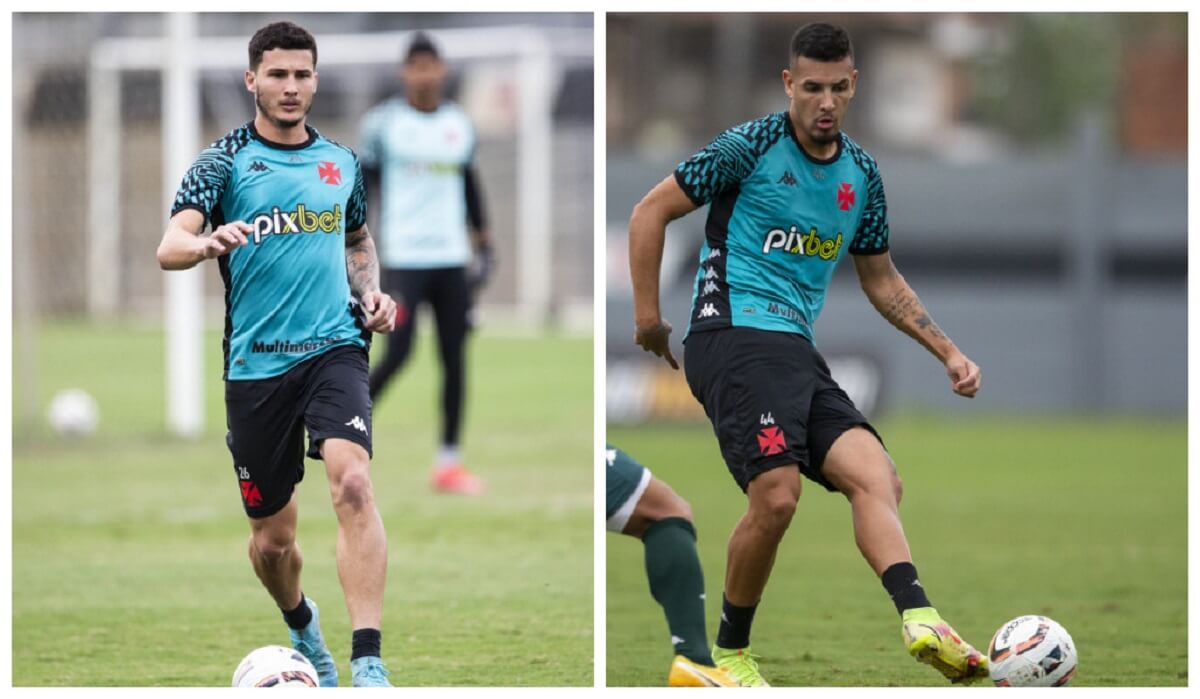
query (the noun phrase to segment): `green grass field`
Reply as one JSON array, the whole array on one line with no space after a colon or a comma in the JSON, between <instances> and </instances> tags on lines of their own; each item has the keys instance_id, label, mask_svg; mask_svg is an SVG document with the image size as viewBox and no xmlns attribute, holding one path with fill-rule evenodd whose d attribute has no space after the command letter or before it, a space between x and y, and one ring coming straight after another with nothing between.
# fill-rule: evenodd
<instances>
[{"instance_id":1,"label":"green grass field","mask_svg":"<svg viewBox=\"0 0 1200 699\"><path fill-rule=\"evenodd\" d=\"M972 643L985 647L997 627L1014 616L1031 613L1047 614L1069 629L1081 654L1076 686L1187 686L1187 428L1183 420L894 416L878 424L906 484L901 513L922 581L938 610ZM939 673L910 659L902 647L898 618L884 590L855 548L847 501L806 481L797 514L783 543L755 622L752 641L767 680L776 686L945 686ZM628 451L691 502L694 511L706 580L710 643L720 611L726 538L744 509L744 499L725 469L709 427L609 428L608 441ZM663 613L648 594L639 541L611 534L607 538L607 686L663 685L671 651Z\"/></svg>"},{"instance_id":2,"label":"green grass field","mask_svg":"<svg viewBox=\"0 0 1200 699\"><path fill-rule=\"evenodd\" d=\"M224 437L219 335L212 331L206 339L207 434L193 442L164 436L163 339L160 329L63 323L43 327L37 337L37 391L44 404L59 388L82 387L100 402L103 423L96 437L65 443L38 426L16 422L13 466L12 675L14 686L227 685L240 657L257 646L287 643L286 627L246 561L247 527ZM511 685L591 686L593 681L592 346L590 338L546 337L515 339L484 331L472 339L464 449L467 463L488 481L489 493L475 500L432 495L427 484L436 438L438 371L430 332L424 332L411 363L375 409L373 481L390 543L383 632L383 652L396 686ZM310 462L300 491L304 591L321 604L323 629L348 683L350 630L333 559L336 526L320 462ZM15 390L26 384L14 375Z\"/></svg>"}]
</instances>

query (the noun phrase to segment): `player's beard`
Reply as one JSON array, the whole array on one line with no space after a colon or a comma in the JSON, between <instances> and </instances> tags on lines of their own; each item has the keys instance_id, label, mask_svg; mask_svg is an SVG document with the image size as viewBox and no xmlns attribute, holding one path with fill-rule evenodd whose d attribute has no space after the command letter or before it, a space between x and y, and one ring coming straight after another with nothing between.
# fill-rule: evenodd
<instances>
[{"instance_id":1,"label":"player's beard","mask_svg":"<svg viewBox=\"0 0 1200 699\"><path fill-rule=\"evenodd\" d=\"M834 118L832 126L828 129L817 127L815 119L813 125L809 130L810 137L814 144L819 145L825 145L836 142L840 137L840 121Z\"/></svg>"},{"instance_id":2,"label":"player's beard","mask_svg":"<svg viewBox=\"0 0 1200 699\"><path fill-rule=\"evenodd\" d=\"M840 129L836 126L830 129L814 129L810 130L810 137L814 144L821 145L825 145L836 142L840 136Z\"/></svg>"},{"instance_id":3,"label":"player's beard","mask_svg":"<svg viewBox=\"0 0 1200 699\"><path fill-rule=\"evenodd\" d=\"M282 130L290 129L302 123L313 106L311 99L305 108L303 113L299 118L293 119L283 119L273 115L264 103L261 96L255 92L255 102L259 113L263 114L273 126Z\"/></svg>"}]
</instances>

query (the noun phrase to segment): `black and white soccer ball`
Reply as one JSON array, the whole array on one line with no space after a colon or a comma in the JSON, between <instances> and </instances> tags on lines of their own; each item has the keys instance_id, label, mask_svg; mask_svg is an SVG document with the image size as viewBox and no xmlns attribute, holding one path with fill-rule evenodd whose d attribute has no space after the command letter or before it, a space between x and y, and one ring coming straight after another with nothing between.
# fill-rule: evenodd
<instances>
[{"instance_id":1,"label":"black and white soccer ball","mask_svg":"<svg viewBox=\"0 0 1200 699\"><path fill-rule=\"evenodd\" d=\"M1078 658L1076 647L1070 635L1061 625L1045 616L1025 615L1014 619L1001 626L993 636L988 649L991 679L999 687L1057 687L1066 685L1076 674Z\"/></svg>"},{"instance_id":2,"label":"black and white soccer ball","mask_svg":"<svg viewBox=\"0 0 1200 699\"><path fill-rule=\"evenodd\" d=\"M232 686L239 688L267 688L304 687L315 688L319 686L318 673L310 662L300 653L294 649L275 645L255 649L244 658L235 671L232 678Z\"/></svg>"}]
</instances>

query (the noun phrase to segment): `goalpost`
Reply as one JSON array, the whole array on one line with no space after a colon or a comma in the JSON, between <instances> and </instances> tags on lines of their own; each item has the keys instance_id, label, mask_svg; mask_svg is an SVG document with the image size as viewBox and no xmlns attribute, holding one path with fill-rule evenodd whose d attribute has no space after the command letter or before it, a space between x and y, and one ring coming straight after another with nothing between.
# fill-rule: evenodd
<instances>
[{"instance_id":1,"label":"goalpost","mask_svg":"<svg viewBox=\"0 0 1200 699\"><path fill-rule=\"evenodd\" d=\"M90 221L121 221L120 181L113 173L113 164L121 162L121 72L130 70L159 71L162 76L163 150L162 211L168 210L179 182L200 149L199 73L203 69L245 70L247 36L199 37L194 13L167 13L164 38L112 38L97 42L91 51L88 79L89 126L88 131L88 212ZM545 324L552 310L551 266L546 258L551 245L553 98L565 69L555 56L591 61L592 42L588 31L586 39L554 42L543 30L528 26L439 29L432 32L454 62L501 58L515 63L516 105L515 211L516 317L531 325ZM164 273L167 387L166 420L169 430L181 436L195 436L204 429L202 275L200 268ZM88 311L94 317L114 316L119 306L120 270L112 261L119 258L121 233L118 225L94 225L88 237ZM409 31L356 34L319 34L320 66L396 64L400 48L412 35Z\"/></svg>"}]
</instances>

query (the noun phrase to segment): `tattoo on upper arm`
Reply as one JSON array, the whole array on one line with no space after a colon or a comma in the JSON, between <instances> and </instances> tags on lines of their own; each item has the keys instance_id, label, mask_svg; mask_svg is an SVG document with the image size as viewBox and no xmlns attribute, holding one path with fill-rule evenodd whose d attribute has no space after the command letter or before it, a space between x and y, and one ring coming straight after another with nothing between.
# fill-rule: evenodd
<instances>
[{"instance_id":1,"label":"tattoo on upper arm","mask_svg":"<svg viewBox=\"0 0 1200 699\"><path fill-rule=\"evenodd\" d=\"M360 297L367 292L379 289L379 266L374 243L365 226L353 232L347 232L346 239L346 255L348 279L352 291Z\"/></svg>"}]
</instances>

